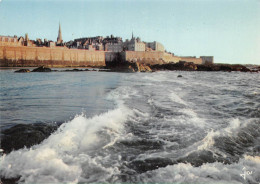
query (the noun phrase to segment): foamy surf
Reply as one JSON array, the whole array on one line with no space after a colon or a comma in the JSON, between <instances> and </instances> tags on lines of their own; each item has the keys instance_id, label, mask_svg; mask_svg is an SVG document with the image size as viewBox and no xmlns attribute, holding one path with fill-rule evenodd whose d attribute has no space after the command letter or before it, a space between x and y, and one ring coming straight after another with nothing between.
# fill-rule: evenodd
<instances>
[{"instance_id":1,"label":"foamy surf","mask_svg":"<svg viewBox=\"0 0 260 184\"><path fill-rule=\"evenodd\" d=\"M28 111L28 107L35 105L36 101L41 100L48 104L44 107L63 112L55 115L61 117L65 113L78 107L77 113L83 111L84 113L63 124L43 142L30 148L26 148L14 151L1 157L0 174L2 178L20 178L19 182L24 183L117 183L166 183L253 183L260 182L259 173L259 144L260 136L259 107L260 97L252 94L259 87L258 76L254 74L233 73L181 72L182 78L177 78L179 72L164 72L131 74L109 73L91 74L93 73L75 74L73 79L65 74L61 76L66 85L70 81L70 88L56 92L65 96L61 101L53 101L58 99L53 97L47 103L39 95L44 89L39 86L30 88L25 95L21 94L23 98L12 101L10 96L6 101L6 105L18 102L25 105L18 111L33 112L33 116L45 121L46 108L41 110L36 115L34 111ZM60 84L56 79L58 74L53 73L48 82L55 90L60 90ZM32 126L23 126L25 132L30 131ZM77 99L73 99L68 103L61 103L69 101L74 94L78 95ZM83 81L87 83L86 87L77 81ZM52 119L54 115L50 113L47 119ZM27 98L36 95L36 100ZM233 77L244 80L238 82ZM242 177L244 173L250 173L244 178ZM44 128L44 124L37 127L36 128ZM57 109L57 102L62 104ZM43 102L36 107L42 107ZM28 117L21 115L24 120ZM4 109L10 114L14 113Z\"/></svg>"},{"instance_id":2,"label":"foamy surf","mask_svg":"<svg viewBox=\"0 0 260 184\"><path fill-rule=\"evenodd\" d=\"M147 183L153 182L154 183L198 183L207 184L205 183L218 184L231 184L254 183L259 183L260 177L260 170L259 157L253 157L245 155L245 157L240 159L238 163L234 163L230 165L227 165L219 162L211 163L206 163L199 167L195 167L188 163L181 163L163 168L153 171L148 172L139 176L142 182Z\"/></svg>"},{"instance_id":3,"label":"foamy surf","mask_svg":"<svg viewBox=\"0 0 260 184\"><path fill-rule=\"evenodd\" d=\"M117 167L113 167L113 165L105 166L104 159L97 155L98 152L102 153L110 146L114 144L118 137L123 135L124 123L131 112L132 111L123 106L122 106L118 108L92 118L88 118L83 115L76 116L72 121L62 124L58 130L40 144L36 145L29 149L25 148L20 150L14 151L7 155L3 155L1 158L0 169L1 177L8 178L14 178L21 177L19 181L27 183L41 183L66 182L75 183L80 182L105 181L112 175L117 173L118 171Z\"/></svg>"}]
</instances>

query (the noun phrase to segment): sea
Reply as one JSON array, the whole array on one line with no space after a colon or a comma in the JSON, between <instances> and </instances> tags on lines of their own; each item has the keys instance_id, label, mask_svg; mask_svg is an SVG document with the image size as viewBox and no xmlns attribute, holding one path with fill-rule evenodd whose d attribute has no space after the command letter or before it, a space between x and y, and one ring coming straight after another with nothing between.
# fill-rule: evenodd
<instances>
[{"instance_id":1,"label":"sea","mask_svg":"<svg viewBox=\"0 0 260 184\"><path fill-rule=\"evenodd\" d=\"M0 166L0 178L5 179L15 178L18 183L162 183L170 184L174 183L219 184L260 184L260 73L226 72L212 72L162 71L150 73L124 73L91 71L73 72L66 72L59 68L57 72L41 73L14 73L15 69L0 69L0 100L1 139L5 139L5 132L13 132L17 126L23 125L21 136L15 137L17 141L27 141L34 136L34 131L31 127L40 123L41 128L52 126L57 127L45 137L42 141L30 146L26 146L6 152L1 147Z\"/></svg>"}]
</instances>

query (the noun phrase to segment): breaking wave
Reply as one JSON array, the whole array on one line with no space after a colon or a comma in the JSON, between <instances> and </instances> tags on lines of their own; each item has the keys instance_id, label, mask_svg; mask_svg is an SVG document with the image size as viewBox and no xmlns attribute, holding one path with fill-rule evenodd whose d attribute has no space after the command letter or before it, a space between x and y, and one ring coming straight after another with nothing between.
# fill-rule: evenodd
<instances>
[{"instance_id":1,"label":"breaking wave","mask_svg":"<svg viewBox=\"0 0 260 184\"><path fill-rule=\"evenodd\" d=\"M0 174L1 178L9 179L14 178L23 183L153 183L237 183L259 184L260 180L260 123L259 119L260 99L256 88L260 87L256 82L259 77L253 74L227 73L188 72L156 72L158 73L118 74L109 73L106 78L112 77L112 81L120 79L113 87L108 86L100 91L94 86L90 86L93 95L97 93L105 94L104 99L89 102L98 102L97 109L108 102L114 104L113 108L108 108L105 112L92 116L82 113L63 123L43 141L32 146L16 150L1 156L0 165ZM28 127L25 131L29 134L32 129ZM184 77L176 78L179 73ZM86 78L78 73L78 77ZM242 78L247 80L236 80Z\"/></svg>"}]
</instances>

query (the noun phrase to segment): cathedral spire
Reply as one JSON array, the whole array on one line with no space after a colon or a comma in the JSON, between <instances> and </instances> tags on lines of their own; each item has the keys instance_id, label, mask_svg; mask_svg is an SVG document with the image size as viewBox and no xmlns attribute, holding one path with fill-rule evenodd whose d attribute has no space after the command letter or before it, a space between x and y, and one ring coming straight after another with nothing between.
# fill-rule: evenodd
<instances>
[{"instance_id":1,"label":"cathedral spire","mask_svg":"<svg viewBox=\"0 0 260 184\"><path fill-rule=\"evenodd\" d=\"M132 40L134 38L133 31L132 32Z\"/></svg>"},{"instance_id":2,"label":"cathedral spire","mask_svg":"<svg viewBox=\"0 0 260 184\"><path fill-rule=\"evenodd\" d=\"M59 29L58 33L57 42L59 44L63 42L62 37L61 26L59 22Z\"/></svg>"}]
</instances>

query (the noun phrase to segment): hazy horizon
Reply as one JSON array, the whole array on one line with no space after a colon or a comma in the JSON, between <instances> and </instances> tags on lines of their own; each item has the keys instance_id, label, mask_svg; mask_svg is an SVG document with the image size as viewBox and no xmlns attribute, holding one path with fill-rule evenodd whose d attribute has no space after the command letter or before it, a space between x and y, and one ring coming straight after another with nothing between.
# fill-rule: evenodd
<instances>
[{"instance_id":1,"label":"hazy horizon","mask_svg":"<svg viewBox=\"0 0 260 184\"><path fill-rule=\"evenodd\" d=\"M191 0L165 0L161 1L153 0L143 0L139 1L135 0L97 0L99 1L89 0L85 1L81 0L57 0L53 1L33 0L2 0L0 3L0 35L8 36L24 36L27 32L30 39L34 40L38 38L56 41L58 33L59 22L60 22L64 41L68 41L83 37L102 36L104 37L112 35L122 37L123 40L131 38L133 31L135 37L140 37L142 41L150 42L157 41L163 44L166 50L172 52L176 55L181 56L214 56L215 63L246 64L260 64L260 37L259 33L260 27L260 1L256 0L249 1L241 0L230 0L226 1L222 0L199 0L195 1Z\"/></svg>"}]
</instances>

